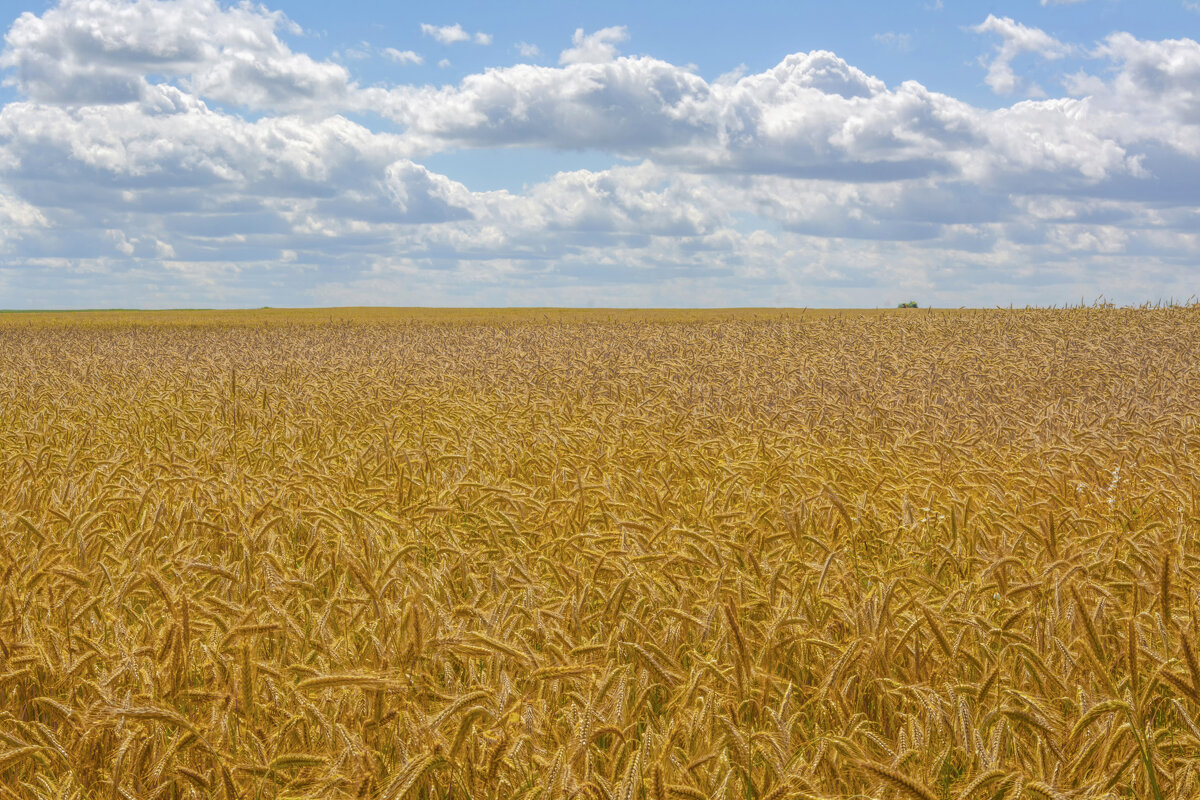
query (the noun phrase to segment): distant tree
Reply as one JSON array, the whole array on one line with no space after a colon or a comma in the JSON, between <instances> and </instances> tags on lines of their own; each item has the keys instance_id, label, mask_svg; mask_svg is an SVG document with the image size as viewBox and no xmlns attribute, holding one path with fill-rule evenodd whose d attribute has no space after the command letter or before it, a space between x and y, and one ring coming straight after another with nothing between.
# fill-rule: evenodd
<instances>
[{"instance_id":1,"label":"distant tree","mask_svg":"<svg viewBox=\"0 0 1200 800\"><path fill-rule=\"evenodd\" d=\"M903 302L898 305L898 308L919 308L918 302L914 301L910 301L908 302Z\"/></svg>"}]
</instances>

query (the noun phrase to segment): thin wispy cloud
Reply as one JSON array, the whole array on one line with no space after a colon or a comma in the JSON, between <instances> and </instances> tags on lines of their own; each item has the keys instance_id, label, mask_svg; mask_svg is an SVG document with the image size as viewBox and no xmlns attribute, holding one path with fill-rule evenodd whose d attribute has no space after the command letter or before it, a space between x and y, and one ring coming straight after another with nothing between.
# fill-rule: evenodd
<instances>
[{"instance_id":1,"label":"thin wispy cloud","mask_svg":"<svg viewBox=\"0 0 1200 800\"><path fill-rule=\"evenodd\" d=\"M424 57L417 53L411 50L406 50L402 51L388 46L381 51L385 58L393 62L401 64L414 64L419 65L424 63Z\"/></svg>"},{"instance_id":2,"label":"thin wispy cloud","mask_svg":"<svg viewBox=\"0 0 1200 800\"><path fill-rule=\"evenodd\" d=\"M900 52L910 52L912 49L912 44L911 35L907 33L900 33L889 31L887 32L874 34L872 38L874 41L886 47L894 49Z\"/></svg>"}]
</instances>

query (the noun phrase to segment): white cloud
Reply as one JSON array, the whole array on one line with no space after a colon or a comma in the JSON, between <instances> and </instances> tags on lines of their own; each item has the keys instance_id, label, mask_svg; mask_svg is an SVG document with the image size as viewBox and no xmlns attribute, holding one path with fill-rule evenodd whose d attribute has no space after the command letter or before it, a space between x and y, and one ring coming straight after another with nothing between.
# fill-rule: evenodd
<instances>
[{"instance_id":1,"label":"white cloud","mask_svg":"<svg viewBox=\"0 0 1200 800\"><path fill-rule=\"evenodd\" d=\"M1070 48L1040 29L1026 26L1016 22L1011 18L1000 18L989 14L988 19L971 29L979 33L990 33L1000 36L1002 40L990 62L983 60L988 69L985 82L997 94L1011 94L1023 85L1012 68L1012 63L1021 53L1035 53L1046 59L1059 59L1069 52ZM1029 94L1041 94L1041 89L1032 84L1024 87Z\"/></svg>"},{"instance_id":2,"label":"white cloud","mask_svg":"<svg viewBox=\"0 0 1200 800\"><path fill-rule=\"evenodd\" d=\"M430 36L440 43L448 45L455 43L469 41L472 37L457 23L451 26L436 26L426 23L421 23L420 28L423 35Z\"/></svg>"},{"instance_id":3,"label":"white cloud","mask_svg":"<svg viewBox=\"0 0 1200 800\"><path fill-rule=\"evenodd\" d=\"M395 48L387 47L382 52L387 59L400 64L414 64L419 65L424 63L424 58L419 54L411 50L401 51Z\"/></svg>"},{"instance_id":4,"label":"white cloud","mask_svg":"<svg viewBox=\"0 0 1200 800\"><path fill-rule=\"evenodd\" d=\"M1158 41L1139 40L1127 33L1113 33L1093 52L1096 57L1105 58L1117 65L1116 76L1110 80L1110 91L1116 107L1128 109L1130 104L1157 110L1157 114L1190 126L1200 125L1200 43L1191 39L1174 39Z\"/></svg>"},{"instance_id":5,"label":"white cloud","mask_svg":"<svg viewBox=\"0 0 1200 800\"><path fill-rule=\"evenodd\" d=\"M440 43L446 45L462 42L472 42L482 45L491 45L493 37L489 34L481 32L469 33L458 23L446 26L437 26L422 22L420 29L423 35L430 36Z\"/></svg>"},{"instance_id":6,"label":"white cloud","mask_svg":"<svg viewBox=\"0 0 1200 800\"><path fill-rule=\"evenodd\" d=\"M522 41L517 43L516 48L521 57L530 58L540 55L540 48L535 44L526 43Z\"/></svg>"},{"instance_id":7,"label":"white cloud","mask_svg":"<svg viewBox=\"0 0 1200 800\"><path fill-rule=\"evenodd\" d=\"M386 240L387 230L470 218L473 201L466 188L409 161L400 136L374 133L338 116L316 122L295 117L268 117L252 122L212 110L174 89L160 88L161 96L138 103L77 108L14 102L0 110L0 177L47 221L43 233L30 240L29 251L85 258L100 251L144 260L170 258L186 263L214 258L253 260L304 241L330 258L340 251Z\"/></svg>"},{"instance_id":8,"label":"white cloud","mask_svg":"<svg viewBox=\"0 0 1200 800\"><path fill-rule=\"evenodd\" d=\"M574 47L564 50L560 55L559 64L603 63L613 61L618 54L617 45L630 37L625 26L613 26L601 29L591 34L585 34L582 28L577 28L572 38Z\"/></svg>"},{"instance_id":9,"label":"white cloud","mask_svg":"<svg viewBox=\"0 0 1200 800\"><path fill-rule=\"evenodd\" d=\"M1139 181L1122 183L1118 189L1125 197L1157 193L1170 202L1193 202L1187 185L1200 181L1200 80L1200 43L1190 39L1143 41L1123 32L1109 36L1088 55L1107 62L1107 68L1095 74L1081 71L1066 77L1066 89L1080 98L1072 124L1127 148L1139 165Z\"/></svg>"},{"instance_id":10,"label":"white cloud","mask_svg":"<svg viewBox=\"0 0 1200 800\"><path fill-rule=\"evenodd\" d=\"M598 149L633 158L650 158L696 171L735 174L769 174L859 182L913 179L932 175L994 180L1035 171L1067 183L1093 182L1118 173L1135 174L1137 165L1121 144L1092 130L1077 119L1089 105L1070 100L1044 105L1019 105L1008 111L986 112L908 81L892 89L826 51L791 55L770 70L710 84L688 70L655 59L622 57L607 63L572 64L559 68L523 64L469 76L458 86L399 90L375 96L371 105L405 125L416 148L539 146L560 149Z\"/></svg>"},{"instance_id":11,"label":"white cloud","mask_svg":"<svg viewBox=\"0 0 1200 800\"><path fill-rule=\"evenodd\" d=\"M6 46L0 57L0 67L14 70L6 82L34 101L73 104L120 103L141 99L148 91L155 76L173 79L212 100L249 107L287 110L343 101L351 90L349 75L343 66L295 53L276 35L282 30L297 34L298 28L281 13L248 4L223 8L214 0L65 0L39 17L27 11L16 19L5 38Z\"/></svg>"}]
</instances>

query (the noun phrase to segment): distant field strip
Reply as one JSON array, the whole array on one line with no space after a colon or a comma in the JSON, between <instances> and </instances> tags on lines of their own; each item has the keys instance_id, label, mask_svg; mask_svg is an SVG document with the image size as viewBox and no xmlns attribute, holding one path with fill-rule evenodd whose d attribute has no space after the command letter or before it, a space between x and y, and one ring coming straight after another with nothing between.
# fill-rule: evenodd
<instances>
[{"instance_id":1,"label":"distant field strip","mask_svg":"<svg viewBox=\"0 0 1200 800\"><path fill-rule=\"evenodd\" d=\"M811 312L760 310L712 312L331 310L0 315L0 798L592 798L596 800L1195 798L1200 786L1200 306L1129 310Z\"/></svg>"}]
</instances>

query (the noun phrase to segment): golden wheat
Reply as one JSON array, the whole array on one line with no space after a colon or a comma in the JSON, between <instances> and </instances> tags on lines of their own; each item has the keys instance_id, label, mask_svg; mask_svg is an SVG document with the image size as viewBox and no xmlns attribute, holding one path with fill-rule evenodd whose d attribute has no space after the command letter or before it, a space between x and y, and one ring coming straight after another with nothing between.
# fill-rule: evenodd
<instances>
[{"instance_id":1,"label":"golden wheat","mask_svg":"<svg viewBox=\"0 0 1200 800\"><path fill-rule=\"evenodd\" d=\"M0 796L20 798L710 798L1193 797L1200 758L1200 409L1200 307L898 313L356 310L0 315Z\"/></svg>"}]
</instances>

